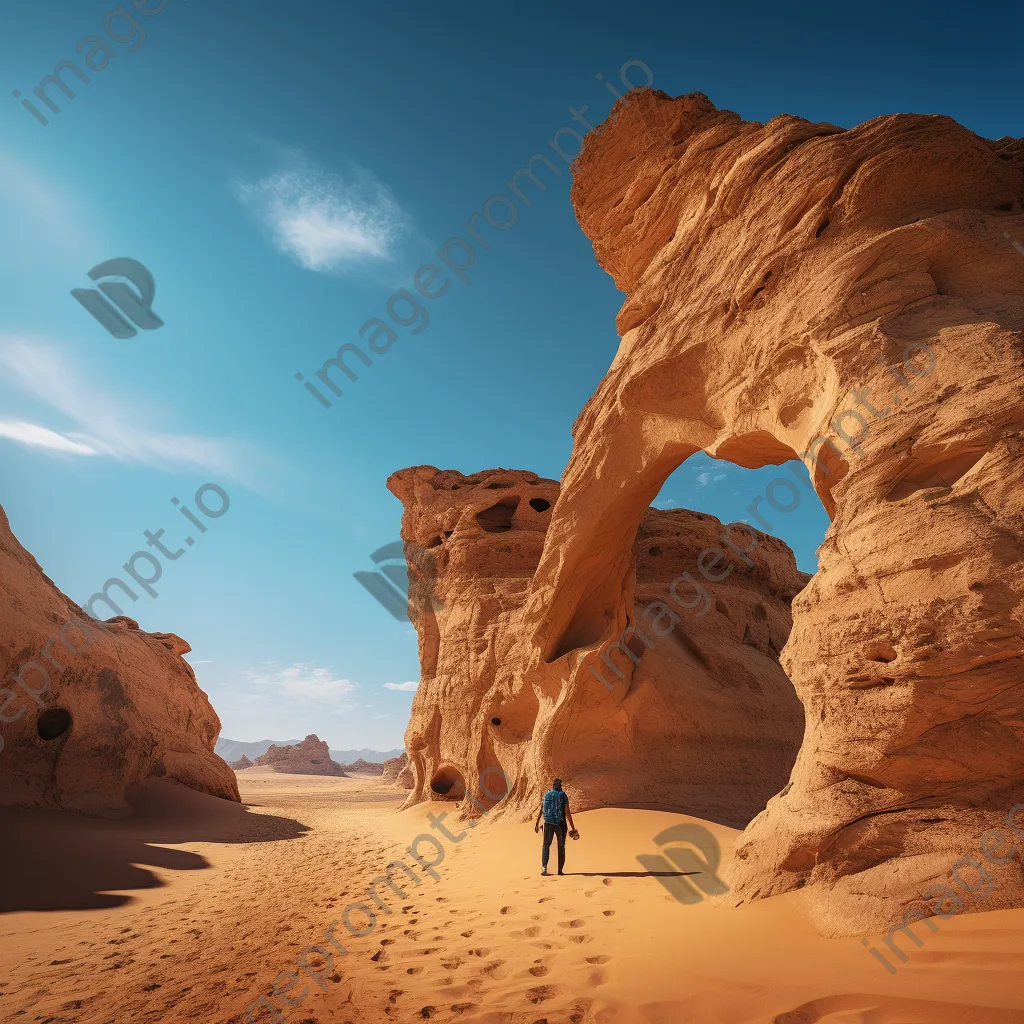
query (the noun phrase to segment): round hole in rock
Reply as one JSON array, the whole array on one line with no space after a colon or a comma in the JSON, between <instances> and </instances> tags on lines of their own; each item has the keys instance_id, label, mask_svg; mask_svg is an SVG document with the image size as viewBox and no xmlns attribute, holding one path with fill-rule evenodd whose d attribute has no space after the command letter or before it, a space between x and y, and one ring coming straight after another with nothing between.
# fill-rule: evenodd
<instances>
[{"instance_id":1,"label":"round hole in rock","mask_svg":"<svg viewBox=\"0 0 1024 1024\"><path fill-rule=\"evenodd\" d=\"M661 548L658 546L654 546L649 549L649 555L652 556L657 557L661 555Z\"/></svg>"},{"instance_id":2,"label":"round hole in rock","mask_svg":"<svg viewBox=\"0 0 1024 1024\"><path fill-rule=\"evenodd\" d=\"M545 499L539 497L530 499L529 503L532 508L538 512L544 512L550 509L551 505L550 502Z\"/></svg>"},{"instance_id":3,"label":"round hole in rock","mask_svg":"<svg viewBox=\"0 0 1024 1024\"><path fill-rule=\"evenodd\" d=\"M461 800L467 792L463 776L458 770L452 767L447 767L439 770L434 776L430 784L432 792L437 796L454 800Z\"/></svg>"},{"instance_id":4,"label":"round hole in rock","mask_svg":"<svg viewBox=\"0 0 1024 1024\"><path fill-rule=\"evenodd\" d=\"M40 715L37 721L37 733L44 740L52 740L58 738L69 730L72 724L72 716L65 708L55 707L47 710Z\"/></svg>"},{"instance_id":5,"label":"round hole in rock","mask_svg":"<svg viewBox=\"0 0 1024 1024\"><path fill-rule=\"evenodd\" d=\"M501 717L491 717L491 724L495 726L501 726Z\"/></svg>"}]
</instances>

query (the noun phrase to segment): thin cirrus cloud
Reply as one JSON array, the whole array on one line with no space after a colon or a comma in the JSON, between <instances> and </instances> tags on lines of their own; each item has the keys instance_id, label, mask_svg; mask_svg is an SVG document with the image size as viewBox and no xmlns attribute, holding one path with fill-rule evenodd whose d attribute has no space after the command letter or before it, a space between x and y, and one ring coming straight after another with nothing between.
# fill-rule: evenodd
<instances>
[{"instance_id":1,"label":"thin cirrus cloud","mask_svg":"<svg viewBox=\"0 0 1024 1024\"><path fill-rule=\"evenodd\" d=\"M61 453L88 456L96 455L99 453L87 444L72 439L42 426L22 421L0 421L0 436L28 446L42 448Z\"/></svg>"},{"instance_id":2,"label":"thin cirrus cloud","mask_svg":"<svg viewBox=\"0 0 1024 1024\"><path fill-rule=\"evenodd\" d=\"M418 686L418 681L408 681L401 683L391 683L391 682L383 684L384 688L391 690L407 692L413 692L417 690Z\"/></svg>"},{"instance_id":3,"label":"thin cirrus cloud","mask_svg":"<svg viewBox=\"0 0 1024 1024\"><path fill-rule=\"evenodd\" d=\"M387 187L369 171L354 164L347 178L319 168L300 152L287 153L284 167L255 182L235 182L235 195L267 228L277 249L306 269L321 272L337 272L367 261L383 261L393 257L396 244L410 232L409 220Z\"/></svg>"},{"instance_id":4,"label":"thin cirrus cloud","mask_svg":"<svg viewBox=\"0 0 1024 1024\"><path fill-rule=\"evenodd\" d=\"M296 662L286 668L268 661L260 670L249 670L244 675L261 691L253 696L271 697L305 705L314 705L325 710L338 712L350 710L356 706L351 700L356 686L349 680L337 677L330 669L315 666L312 662Z\"/></svg>"},{"instance_id":5,"label":"thin cirrus cloud","mask_svg":"<svg viewBox=\"0 0 1024 1024\"><path fill-rule=\"evenodd\" d=\"M56 455L99 456L166 467L181 467L211 471L236 480L244 479L255 455L248 446L234 440L147 431L131 422L134 418L109 397L83 382L81 373L49 341L18 335L0 334L0 366L7 384L43 402L74 427L63 431L21 419L0 421L0 437Z\"/></svg>"}]
</instances>

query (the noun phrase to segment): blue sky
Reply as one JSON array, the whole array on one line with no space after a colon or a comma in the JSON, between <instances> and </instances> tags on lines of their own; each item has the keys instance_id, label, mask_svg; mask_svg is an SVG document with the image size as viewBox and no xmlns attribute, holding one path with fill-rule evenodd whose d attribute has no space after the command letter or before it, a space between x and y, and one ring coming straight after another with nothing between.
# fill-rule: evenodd
<instances>
[{"instance_id":1,"label":"blue sky","mask_svg":"<svg viewBox=\"0 0 1024 1024\"><path fill-rule=\"evenodd\" d=\"M7 243L0 295L0 499L19 538L66 593L82 603L161 527L172 551L195 533L186 554L164 561L155 599L143 593L124 610L148 630L177 632L193 645L192 663L232 739L318 734L335 747L400 746L417 671L415 636L372 600L351 574L372 567L369 553L398 537L401 508L383 486L390 471L423 462L467 472L504 465L559 478L571 450L570 426L616 352L614 317L621 299L574 222L564 161L504 232L485 224L468 285L454 275L444 295L424 302L430 324L409 323L327 410L293 376L310 377L370 317L386 317L386 301L496 193L563 126L574 126L570 105L595 124L607 114L622 65L641 60L671 95L698 90L750 120L786 112L848 126L890 111L945 112L987 137L1024 134L1020 5L866 4L848 13L823 4L700 6L651 3L635 9L603 3L562 11L534 2L486 11L470 3L343 5L325 0L220 4L173 0L148 17L125 4L146 36L121 17L104 26L110 0L7 0L0 44L8 91L1 109L0 210ZM121 255L142 261L157 281L153 309L165 326L122 341L112 337L70 296L94 265ZM746 471L698 456L670 477L659 500L736 520L778 470ZM68 73L75 100L49 89L61 112L52 114L31 92L59 61L90 55L89 34L103 37L114 56L84 84ZM772 522L809 572L827 523L817 500ZM195 491L211 481L230 494L230 509L199 535L170 499L196 510ZM10 94L15 89L51 118L45 128Z\"/></svg>"}]
</instances>

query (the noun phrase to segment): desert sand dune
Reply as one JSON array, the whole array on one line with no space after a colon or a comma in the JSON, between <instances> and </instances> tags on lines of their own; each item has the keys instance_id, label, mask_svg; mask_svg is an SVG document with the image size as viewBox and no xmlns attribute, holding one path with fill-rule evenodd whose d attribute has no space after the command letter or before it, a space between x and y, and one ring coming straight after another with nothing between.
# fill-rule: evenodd
<instances>
[{"instance_id":1,"label":"desert sand dune","mask_svg":"<svg viewBox=\"0 0 1024 1024\"><path fill-rule=\"evenodd\" d=\"M565 877L539 877L539 840L529 825L485 821L448 848L436 873L399 899L384 891L391 913L380 913L374 932L360 939L339 931L349 955L338 958L323 992L304 974L290 994L308 993L293 1009L274 1000L282 1019L297 1024L334 1024L421 1020L566 1024L1011 1024L1024 1020L1024 910L1002 911L951 918L891 975L854 939L824 939L804 920L791 894L735 908L706 901L681 905L636 857L658 852L652 837L669 825L696 819L666 812L605 808L576 815L582 838L569 846ZM28 834L21 853L5 845L5 880L18 879L0 925L0 954L9 968L0 999L2 1019L52 1022L199 1021L209 1024L246 1021L246 1007L265 994L353 900L366 899L365 886L427 826L426 814L446 809L452 835L459 835L451 802L397 810L407 792L374 780L283 775L262 768L239 774L243 808L163 783L136 797L136 818L99 822L57 812ZM704 821L721 845L725 868L736 831ZM43 860L46 833L59 827L72 839ZM253 1021L279 1019L257 1006Z\"/></svg>"}]
</instances>

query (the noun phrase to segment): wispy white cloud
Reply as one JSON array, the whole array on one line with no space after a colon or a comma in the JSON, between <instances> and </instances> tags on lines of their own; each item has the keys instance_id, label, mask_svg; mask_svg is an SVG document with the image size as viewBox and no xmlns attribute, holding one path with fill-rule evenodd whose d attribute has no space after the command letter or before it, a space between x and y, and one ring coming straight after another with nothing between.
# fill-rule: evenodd
<instances>
[{"instance_id":1,"label":"wispy white cloud","mask_svg":"<svg viewBox=\"0 0 1024 1024\"><path fill-rule=\"evenodd\" d=\"M409 220L387 187L367 170L354 165L347 179L319 168L300 152L293 151L287 155L285 167L255 182L239 182L234 185L237 198L261 220L268 229L276 247L306 269L323 272L342 270L357 262L388 259L393 256L396 243L409 232Z\"/></svg>"},{"instance_id":2,"label":"wispy white cloud","mask_svg":"<svg viewBox=\"0 0 1024 1024\"><path fill-rule=\"evenodd\" d=\"M418 681L409 681L401 683L391 683L391 682L383 684L384 688L391 690L410 692L416 691L419 685Z\"/></svg>"},{"instance_id":3,"label":"wispy white cloud","mask_svg":"<svg viewBox=\"0 0 1024 1024\"><path fill-rule=\"evenodd\" d=\"M102 455L120 460L151 464L162 468L179 467L215 472L222 477L241 479L247 475L249 467L262 458L249 446L234 440L150 431L134 423L135 416L120 408L116 401L85 383L82 375L51 342L0 332L0 367L8 383L37 398L75 425L76 429L59 431L32 423L12 424L0 436L55 452ZM20 426L16 436L14 426Z\"/></svg>"},{"instance_id":4,"label":"wispy white cloud","mask_svg":"<svg viewBox=\"0 0 1024 1024\"><path fill-rule=\"evenodd\" d=\"M86 444L72 439L42 426L22 421L0 421L0 436L28 446L44 448L56 452L79 455L92 456L98 452Z\"/></svg>"},{"instance_id":5,"label":"wispy white cloud","mask_svg":"<svg viewBox=\"0 0 1024 1024\"><path fill-rule=\"evenodd\" d=\"M295 663L285 668L272 663L265 664L261 670L249 670L244 674L257 687L265 691L265 695L300 704L315 705L325 711L337 712L350 710L356 706L351 699L356 686L350 680L339 678L329 669L308 663Z\"/></svg>"},{"instance_id":6,"label":"wispy white cloud","mask_svg":"<svg viewBox=\"0 0 1024 1024\"><path fill-rule=\"evenodd\" d=\"M702 471L697 475L696 480L697 486L702 487L706 486L710 483L715 483L726 478L726 474L713 474L708 471Z\"/></svg>"}]
</instances>

